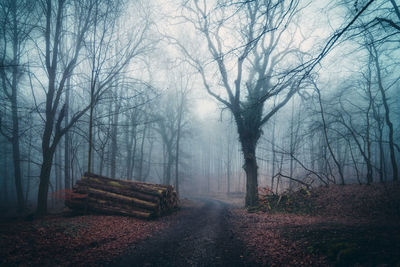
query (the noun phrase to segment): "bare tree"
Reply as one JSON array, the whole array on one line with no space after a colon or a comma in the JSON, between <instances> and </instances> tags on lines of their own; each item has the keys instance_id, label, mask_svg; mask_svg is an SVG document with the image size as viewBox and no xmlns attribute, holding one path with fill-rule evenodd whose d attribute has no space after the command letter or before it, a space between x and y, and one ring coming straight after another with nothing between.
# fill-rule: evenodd
<instances>
[{"instance_id":1,"label":"bare tree","mask_svg":"<svg viewBox=\"0 0 400 267\"><path fill-rule=\"evenodd\" d=\"M25 49L31 33L34 28L36 23L35 18L30 14L35 11L36 5L34 2L22 0L9 0L0 2L0 6L1 12L0 16L2 25L1 32L2 37L0 57L0 74L1 82L4 94L11 107L11 126L10 135L3 130L2 120L0 116L0 131L12 144L12 149L15 183L17 195L18 209L21 212L25 206L22 185L21 163L20 140L20 120L19 116L20 110L19 96L20 92L20 81L23 76L24 70L23 58L26 51Z\"/></svg>"},{"instance_id":2,"label":"bare tree","mask_svg":"<svg viewBox=\"0 0 400 267\"><path fill-rule=\"evenodd\" d=\"M132 180L134 167L135 167L136 152L137 144L137 133L139 114L139 109L134 109L129 112L128 117L128 130L126 135L127 153L127 178L128 180Z\"/></svg>"},{"instance_id":3,"label":"bare tree","mask_svg":"<svg viewBox=\"0 0 400 267\"><path fill-rule=\"evenodd\" d=\"M164 167L163 184L171 184L173 165L175 158L176 154L174 152L177 130L176 123L177 125L177 119L173 107L170 103L173 102L173 94L167 94L166 97L160 106L160 112L154 115L155 116L154 120L156 125L155 129L158 133L160 135L164 150Z\"/></svg>"},{"instance_id":4,"label":"bare tree","mask_svg":"<svg viewBox=\"0 0 400 267\"><path fill-rule=\"evenodd\" d=\"M179 90L177 94L178 99L176 108L177 116L176 144L175 153L175 187L178 194L179 194L179 185L180 181L179 176L180 150L181 138L182 138L186 122L185 119L188 107L187 106L187 102L188 94L190 89L189 84L189 80L187 77L185 80L181 74L179 84Z\"/></svg>"},{"instance_id":5,"label":"bare tree","mask_svg":"<svg viewBox=\"0 0 400 267\"><path fill-rule=\"evenodd\" d=\"M318 97L318 101L320 109L321 121L322 121L323 133L325 143L334 162L338 170L340 177L342 185L346 184L345 183L343 171L342 166L337 158L336 154L335 153L332 148L328 135L328 128L325 116L326 116L325 113L322 101L321 92L316 83L312 81L314 88L317 93Z\"/></svg>"},{"instance_id":6,"label":"bare tree","mask_svg":"<svg viewBox=\"0 0 400 267\"><path fill-rule=\"evenodd\" d=\"M46 94L45 102L44 127L42 138L42 163L40 173L40 182L39 186L37 214L45 214L47 211L47 204L50 176L55 150L61 138L90 107L89 105L73 115L66 126L62 128L62 122L65 117L65 106L62 102L62 96L64 92L66 81L73 71L77 64L77 62L93 17L93 1L75 1L69 4L64 0L55 1L48 0L40 2L41 10L44 17L43 33L44 43L44 51L39 52L45 65L45 69L47 76L47 80L41 84L48 84L44 87ZM65 61L67 56L61 54L60 47L62 38L66 33L63 29L63 24L68 16L70 11L74 15L77 20L73 38L74 39L68 61L64 68L60 67L60 62L62 56ZM41 44L37 44L37 48L41 49Z\"/></svg>"},{"instance_id":7,"label":"bare tree","mask_svg":"<svg viewBox=\"0 0 400 267\"><path fill-rule=\"evenodd\" d=\"M388 128L389 132L388 134L390 155L392 167L393 176L393 180L396 181L398 180L398 168L396 160L395 148L394 135L394 130L393 125L390 114L390 109L387 95L385 86L383 81L382 72L382 67L379 58L380 54L376 47L373 41L368 49L372 60L376 69L377 84L378 86L385 112L385 122Z\"/></svg>"},{"instance_id":8,"label":"bare tree","mask_svg":"<svg viewBox=\"0 0 400 267\"><path fill-rule=\"evenodd\" d=\"M195 1L185 5L185 17L203 37L207 44L207 49L212 61L205 61L200 59L185 46L180 43L176 42L186 56L188 61L198 70L207 92L232 112L237 128L244 158L244 168L247 177L246 184L246 206L253 206L258 204L258 169L256 157L256 149L258 141L262 133L262 128L276 112L282 108L298 90L300 85L298 79L292 79L294 74L289 71L299 52L294 46L293 35L289 34L288 30L290 23L298 10L299 1L247 1L238 5L232 4L223 5L216 8L209 8L207 1ZM226 42L225 38L239 41L233 45ZM218 84L211 82L217 74ZM269 101L279 95L275 104ZM216 72L210 73L215 66ZM280 65L286 61L286 66Z\"/></svg>"},{"instance_id":9,"label":"bare tree","mask_svg":"<svg viewBox=\"0 0 400 267\"><path fill-rule=\"evenodd\" d=\"M110 157L111 172L110 176L113 178L117 177L116 176L117 153L118 151L118 142L119 118L121 105L120 101L118 101L119 96L118 94L118 90L116 91L114 95L115 98L113 102L114 106L112 115L111 140L110 147L111 145L111 159Z\"/></svg>"},{"instance_id":10,"label":"bare tree","mask_svg":"<svg viewBox=\"0 0 400 267\"><path fill-rule=\"evenodd\" d=\"M123 36L119 30L121 22L119 19L124 7L124 1L116 1L108 2L98 1L93 9L95 14L92 31L87 42L88 59L91 73L90 76L90 98L89 121L89 141L88 164L88 171L92 171L93 127L93 112L96 105L106 90L123 86L123 72L132 60L148 51L152 48L152 43L146 35L149 29L150 22L148 16L142 20L138 20L137 24L131 29L128 37Z\"/></svg>"}]
</instances>

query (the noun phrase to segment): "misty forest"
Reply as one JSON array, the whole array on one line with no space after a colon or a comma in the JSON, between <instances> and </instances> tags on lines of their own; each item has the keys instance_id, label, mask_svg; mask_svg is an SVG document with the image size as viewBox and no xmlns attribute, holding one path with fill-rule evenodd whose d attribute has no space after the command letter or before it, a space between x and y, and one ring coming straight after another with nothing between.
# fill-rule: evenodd
<instances>
[{"instance_id":1,"label":"misty forest","mask_svg":"<svg viewBox=\"0 0 400 267\"><path fill-rule=\"evenodd\" d=\"M146 266L398 266L400 262L400 146L400 0L181 0L177 1L155 0L0 0L0 265L67 266L71 265Z\"/></svg>"}]
</instances>

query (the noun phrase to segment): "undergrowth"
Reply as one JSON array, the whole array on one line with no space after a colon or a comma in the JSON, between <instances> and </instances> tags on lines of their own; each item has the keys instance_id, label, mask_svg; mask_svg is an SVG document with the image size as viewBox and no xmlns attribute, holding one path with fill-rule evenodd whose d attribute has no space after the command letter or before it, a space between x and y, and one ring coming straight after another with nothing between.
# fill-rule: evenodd
<instances>
[{"instance_id":1,"label":"undergrowth","mask_svg":"<svg viewBox=\"0 0 400 267\"><path fill-rule=\"evenodd\" d=\"M312 191L306 188L301 188L296 191L285 191L280 194L276 194L271 191L268 187L264 187L259 189L259 205L248 209L249 212L255 212L259 211L275 213L283 213L308 214L312 214L315 212L316 208L313 202L313 195Z\"/></svg>"}]
</instances>

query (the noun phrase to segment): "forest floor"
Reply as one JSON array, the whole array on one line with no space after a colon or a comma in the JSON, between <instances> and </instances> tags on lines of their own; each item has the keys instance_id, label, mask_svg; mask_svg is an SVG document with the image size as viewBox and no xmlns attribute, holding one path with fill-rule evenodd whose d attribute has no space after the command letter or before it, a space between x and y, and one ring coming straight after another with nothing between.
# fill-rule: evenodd
<instances>
[{"instance_id":1,"label":"forest floor","mask_svg":"<svg viewBox=\"0 0 400 267\"><path fill-rule=\"evenodd\" d=\"M246 246L250 260L261 266L400 266L400 183L388 183L387 184L331 186L327 187L320 187L309 190L303 189L290 193L275 195L270 192L266 192L262 199L260 207L249 211L242 209L233 209L235 232Z\"/></svg>"},{"instance_id":2,"label":"forest floor","mask_svg":"<svg viewBox=\"0 0 400 267\"><path fill-rule=\"evenodd\" d=\"M0 266L23 266L32 265L39 266L98 265L121 266L400 266L400 225L399 220L400 184L364 186L360 185L323 187L311 190L302 190L289 194L264 196L261 207L248 211L242 208L242 195L218 195L182 200L182 207L178 212L153 221L145 221L133 218L114 216L91 215L71 216L63 213L42 218L27 217L16 219L0 219Z\"/></svg>"}]
</instances>

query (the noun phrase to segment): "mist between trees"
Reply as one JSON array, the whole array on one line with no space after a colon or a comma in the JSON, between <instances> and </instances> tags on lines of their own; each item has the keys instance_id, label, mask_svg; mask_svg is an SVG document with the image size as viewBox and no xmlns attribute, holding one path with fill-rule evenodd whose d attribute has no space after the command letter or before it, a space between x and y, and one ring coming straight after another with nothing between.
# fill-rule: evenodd
<instances>
[{"instance_id":1,"label":"mist between trees","mask_svg":"<svg viewBox=\"0 0 400 267\"><path fill-rule=\"evenodd\" d=\"M0 57L0 133L0 185L1 205L6 210L36 209L38 214L45 214L49 207L63 206L62 195L87 171L115 178L173 184L181 195L221 192L246 194L246 206L257 205L258 188L268 186L274 192L295 188L334 184L385 182L398 180L400 118L399 53L400 14L397 1L293 1L275 0L251 1L145 1L61 0L55 1L1 0Z\"/></svg>"}]
</instances>

